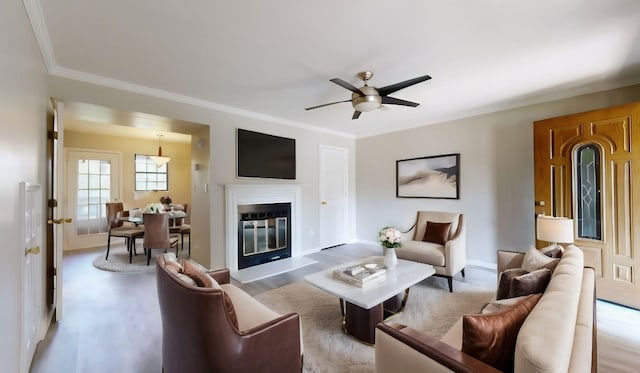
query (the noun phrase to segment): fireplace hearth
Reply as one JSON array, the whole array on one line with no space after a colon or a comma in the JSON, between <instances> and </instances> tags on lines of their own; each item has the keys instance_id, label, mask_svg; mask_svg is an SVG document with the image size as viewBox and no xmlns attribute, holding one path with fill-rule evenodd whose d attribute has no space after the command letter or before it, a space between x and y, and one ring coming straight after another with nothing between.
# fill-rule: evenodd
<instances>
[{"instance_id":1,"label":"fireplace hearth","mask_svg":"<svg viewBox=\"0 0 640 373\"><path fill-rule=\"evenodd\" d=\"M244 268L286 258L291 257L291 203L274 203L270 204L238 205L238 269Z\"/></svg>"}]
</instances>

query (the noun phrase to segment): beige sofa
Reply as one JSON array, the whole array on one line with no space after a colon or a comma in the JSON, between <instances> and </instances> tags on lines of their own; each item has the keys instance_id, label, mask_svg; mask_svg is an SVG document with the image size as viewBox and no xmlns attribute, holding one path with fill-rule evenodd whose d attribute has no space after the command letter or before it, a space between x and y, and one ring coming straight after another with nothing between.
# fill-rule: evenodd
<instances>
[{"instance_id":1,"label":"beige sofa","mask_svg":"<svg viewBox=\"0 0 640 373\"><path fill-rule=\"evenodd\" d=\"M582 250L570 244L559 262L543 295L524 321L517 335L514 359L514 372L596 372L595 277L593 268L585 268ZM494 368L461 351L463 331L461 318L440 340L434 338L409 327L398 325L378 324L376 331L375 362L377 372L497 372ZM518 268L522 263L524 253L500 251L498 255L498 270L501 272L509 268Z\"/></svg>"},{"instance_id":2,"label":"beige sofa","mask_svg":"<svg viewBox=\"0 0 640 373\"><path fill-rule=\"evenodd\" d=\"M403 234L402 247L395 249L398 258L434 265L435 276L443 277L447 279L450 292L453 291L452 277L460 271L464 278L464 270L466 263L466 244L464 214L455 212L429 211L418 211L415 224L409 230ZM444 243L427 242L424 238L428 222L439 223L450 223L450 227Z\"/></svg>"}]
</instances>

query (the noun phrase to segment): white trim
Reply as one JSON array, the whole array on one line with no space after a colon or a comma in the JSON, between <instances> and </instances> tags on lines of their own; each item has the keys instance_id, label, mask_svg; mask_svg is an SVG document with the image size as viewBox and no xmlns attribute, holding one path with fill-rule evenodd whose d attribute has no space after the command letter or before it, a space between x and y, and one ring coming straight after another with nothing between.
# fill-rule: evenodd
<instances>
[{"instance_id":1,"label":"white trim","mask_svg":"<svg viewBox=\"0 0 640 373\"><path fill-rule=\"evenodd\" d=\"M498 264L480 260L466 259L467 264L474 266L488 269L492 270L497 271L497 265Z\"/></svg>"},{"instance_id":2,"label":"white trim","mask_svg":"<svg viewBox=\"0 0 640 373\"><path fill-rule=\"evenodd\" d=\"M301 186L293 184L230 184L225 186L226 224L226 253L225 260L226 266L232 273L238 270L238 254L237 250L238 244L237 221L238 223L238 205L272 203L291 203L291 257L299 257L303 251L300 246L300 232L301 226L300 222L301 212Z\"/></svg>"},{"instance_id":3,"label":"white trim","mask_svg":"<svg viewBox=\"0 0 640 373\"><path fill-rule=\"evenodd\" d=\"M40 4L40 1L36 0L23 0L23 4L33 29L35 37L40 49L47 71L51 74L57 69L57 65L54 52L52 46Z\"/></svg>"}]
</instances>

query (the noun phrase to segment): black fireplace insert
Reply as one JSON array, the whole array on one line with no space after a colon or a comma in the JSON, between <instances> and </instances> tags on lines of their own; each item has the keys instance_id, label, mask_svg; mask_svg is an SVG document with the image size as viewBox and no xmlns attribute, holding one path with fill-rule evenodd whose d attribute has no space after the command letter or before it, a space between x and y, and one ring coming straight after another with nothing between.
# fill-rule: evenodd
<instances>
[{"instance_id":1,"label":"black fireplace insert","mask_svg":"<svg viewBox=\"0 0 640 373\"><path fill-rule=\"evenodd\" d=\"M241 269L285 258L291 257L291 203L272 203L266 204L238 205L238 269Z\"/></svg>"}]
</instances>

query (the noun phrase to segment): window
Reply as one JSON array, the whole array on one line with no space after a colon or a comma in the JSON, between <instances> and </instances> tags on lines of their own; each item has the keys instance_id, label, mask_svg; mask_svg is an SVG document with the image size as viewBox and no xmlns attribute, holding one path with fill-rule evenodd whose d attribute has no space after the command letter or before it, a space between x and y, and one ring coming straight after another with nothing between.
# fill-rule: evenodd
<instances>
[{"instance_id":1,"label":"window","mask_svg":"<svg viewBox=\"0 0 640 373\"><path fill-rule=\"evenodd\" d=\"M576 187L575 194L577 201L577 215L578 237L598 240L602 240L601 211L601 191L600 150L594 145L590 144L579 147L576 151Z\"/></svg>"},{"instance_id":2,"label":"window","mask_svg":"<svg viewBox=\"0 0 640 373\"><path fill-rule=\"evenodd\" d=\"M146 155L142 154L135 154L135 191L168 191L168 166L165 164L158 168L153 161Z\"/></svg>"},{"instance_id":3,"label":"window","mask_svg":"<svg viewBox=\"0 0 640 373\"><path fill-rule=\"evenodd\" d=\"M108 160L92 159L77 159L77 202L76 222L77 235L87 235L106 232L107 228L104 223L104 219L106 215L105 207L105 203L109 201L111 197L111 162Z\"/></svg>"}]
</instances>

